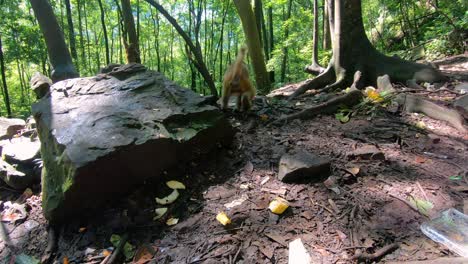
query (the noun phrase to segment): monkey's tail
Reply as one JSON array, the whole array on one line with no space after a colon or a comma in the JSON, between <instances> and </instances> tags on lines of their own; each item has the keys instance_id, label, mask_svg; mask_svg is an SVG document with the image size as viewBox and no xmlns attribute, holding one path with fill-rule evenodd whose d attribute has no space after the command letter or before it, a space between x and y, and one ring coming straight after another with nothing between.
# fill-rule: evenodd
<instances>
[{"instance_id":1,"label":"monkey's tail","mask_svg":"<svg viewBox=\"0 0 468 264\"><path fill-rule=\"evenodd\" d=\"M248 50L246 46L244 44L240 49L236 59L236 64L240 64L244 62L243 61L246 55Z\"/></svg>"}]
</instances>

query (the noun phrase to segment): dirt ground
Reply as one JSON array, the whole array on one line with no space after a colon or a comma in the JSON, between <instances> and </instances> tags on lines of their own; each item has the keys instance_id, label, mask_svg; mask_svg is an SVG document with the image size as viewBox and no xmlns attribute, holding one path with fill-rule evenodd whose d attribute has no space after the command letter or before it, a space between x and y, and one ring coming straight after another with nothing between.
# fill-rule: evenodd
<instances>
[{"instance_id":1,"label":"dirt ground","mask_svg":"<svg viewBox=\"0 0 468 264\"><path fill-rule=\"evenodd\" d=\"M467 156L468 136L445 123L417 114L406 114L384 109L373 111L374 115L357 115L344 125L333 116L320 116L310 120L297 120L278 126L271 125L268 121L316 103L321 97L305 97L290 104L278 102L255 108L256 117L230 113L230 120L239 130L232 146L219 148L217 152L168 173L165 180L180 180L187 187L162 219L154 221L155 197L163 197L171 192L166 186L144 185L128 197L116 197L116 202L89 214L88 220L70 219L70 224L60 227L56 253L52 263L101 263L115 247L110 241L112 234L128 237L128 243L139 252L133 258L129 256L125 262L146 263L288 263L288 248L291 241L300 238L315 263L358 263L357 256L375 253L389 245L395 249L367 262L384 263L457 256L444 246L432 241L421 232L420 225L447 208L456 208L462 212L468 210ZM47 246L47 224L41 212L40 186L35 186L31 197L26 199L28 210L27 218L16 223L3 222L4 232L13 243L0 242L0 263L12 263L11 258L22 254L40 259ZM304 150L331 159L332 175L325 183L307 184L286 184L277 179L279 158L284 154L296 150ZM460 95L451 92L459 80L447 84L442 90L434 92L420 91L420 95L448 104ZM291 207L280 217L269 212L268 207L271 200L279 196L289 201ZM384 154L384 158L351 156L358 148L374 146ZM16 201L22 195L0 184L0 201ZM408 203L412 199L429 201L433 206L426 216ZM233 220L226 228L215 219L222 210ZM468 73L466 62L458 62L454 67L460 72ZM166 226L166 220L170 217L180 219L176 225Z\"/></svg>"}]
</instances>

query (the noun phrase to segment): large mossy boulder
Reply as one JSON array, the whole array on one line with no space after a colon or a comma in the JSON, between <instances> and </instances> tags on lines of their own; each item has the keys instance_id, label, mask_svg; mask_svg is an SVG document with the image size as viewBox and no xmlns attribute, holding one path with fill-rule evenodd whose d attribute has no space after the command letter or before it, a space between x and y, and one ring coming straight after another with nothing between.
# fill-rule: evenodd
<instances>
[{"instance_id":1,"label":"large mossy boulder","mask_svg":"<svg viewBox=\"0 0 468 264\"><path fill-rule=\"evenodd\" d=\"M41 151L44 163L42 176L43 202L43 210L47 219L59 222L71 215L79 214L85 210L96 208L111 199L131 191L133 187L150 178L157 180L164 171L181 164L199 155L213 150L219 143L227 144L233 139L234 131L217 107L207 104L204 98L190 90L179 87L159 73L147 70L140 64L131 64L114 68L111 72L93 77L72 79L56 83L51 88L49 94L32 106L41 143Z\"/></svg>"}]
</instances>

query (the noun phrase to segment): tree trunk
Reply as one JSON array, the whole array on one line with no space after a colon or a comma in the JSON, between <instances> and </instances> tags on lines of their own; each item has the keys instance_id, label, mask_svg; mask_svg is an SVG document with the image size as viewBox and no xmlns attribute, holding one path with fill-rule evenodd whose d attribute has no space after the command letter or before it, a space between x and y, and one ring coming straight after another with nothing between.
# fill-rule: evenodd
<instances>
[{"instance_id":1,"label":"tree trunk","mask_svg":"<svg viewBox=\"0 0 468 264\"><path fill-rule=\"evenodd\" d=\"M160 72L161 72L161 63L159 45L159 33L160 29L159 22L159 16L157 12L154 15L153 13L153 9L150 9L151 16L153 21L153 32L155 36L155 45L156 55L157 71Z\"/></svg>"},{"instance_id":2,"label":"tree trunk","mask_svg":"<svg viewBox=\"0 0 468 264\"><path fill-rule=\"evenodd\" d=\"M317 60L318 54L318 26L319 28L318 21L318 0L313 0L313 14L314 18L313 29L313 39L312 60L312 64L306 67L304 71L317 75L325 70L318 62Z\"/></svg>"},{"instance_id":3,"label":"tree trunk","mask_svg":"<svg viewBox=\"0 0 468 264\"><path fill-rule=\"evenodd\" d=\"M268 9L268 20L269 34L269 38L268 45L269 43L268 52L268 57L271 58L272 58L272 54L274 47L274 39L273 20L273 13L271 5ZM270 75L270 82L273 83L275 82L275 72L272 70L269 75Z\"/></svg>"},{"instance_id":4,"label":"tree trunk","mask_svg":"<svg viewBox=\"0 0 468 264\"><path fill-rule=\"evenodd\" d=\"M329 15L329 11L328 7L329 5L328 1L330 0L323 0L324 4L323 11L323 35L322 40L323 46L323 50L327 50L330 49L331 44L329 43L331 42L330 35L330 30Z\"/></svg>"},{"instance_id":5,"label":"tree trunk","mask_svg":"<svg viewBox=\"0 0 468 264\"><path fill-rule=\"evenodd\" d=\"M124 20L124 23L127 35L127 40L128 40L126 48L127 58L127 63L141 63L138 37L135 28L135 24L130 3L130 0L121 0L122 15Z\"/></svg>"},{"instance_id":6,"label":"tree trunk","mask_svg":"<svg viewBox=\"0 0 468 264\"><path fill-rule=\"evenodd\" d=\"M264 92L268 92L270 89L270 84L266 69L266 66L262 50L262 47L256 25L255 18L252 8L249 1L241 0L234 0L235 5L242 23L243 28L246 39L249 52L252 62L255 75L256 83L258 90Z\"/></svg>"},{"instance_id":7,"label":"tree trunk","mask_svg":"<svg viewBox=\"0 0 468 264\"><path fill-rule=\"evenodd\" d=\"M83 30L82 22L81 7L81 1L83 0L77 0L78 18L79 29L80 47L80 62L81 64L86 65L86 59L84 43Z\"/></svg>"},{"instance_id":8,"label":"tree trunk","mask_svg":"<svg viewBox=\"0 0 468 264\"><path fill-rule=\"evenodd\" d=\"M46 43L50 61L52 68L51 78L53 82L55 82L71 78L74 78L79 76L73 64L71 57L64 39L64 36L60 28L51 6L47 0L30 0L33 9Z\"/></svg>"},{"instance_id":9,"label":"tree trunk","mask_svg":"<svg viewBox=\"0 0 468 264\"><path fill-rule=\"evenodd\" d=\"M104 9L102 4L102 0L98 0L98 2L100 10L100 15L101 23L103 31L105 47L105 53L106 61L106 65L110 64L109 45L109 44L106 25L105 20L105 14Z\"/></svg>"},{"instance_id":10,"label":"tree trunk","mask_svg":"<svg viewBox=\"0 0 468 264\"><path fill-rule=\"evenodd\" d=\"M66 11L69 34L70 49L71 55L74 60L76 64L77 71L79 72L79 66L77 53L76 48L75 34L74 29L72 17L72 13L71 9L70 0L65 0Z\"/></svg>"},{"instance_id":11,"label":"tree trunk","mask_svg":"<svg viewBox=\"0 0 468 264\"><path fill-rule=\"evenodd\" d=\"M210 75L205 63L203 57L200 46L195 46L190 38L184 30L180 26L177 22L164 8L164 7L159 4L153 0L144 0L148 3L157 9L171 24L179 34L184 40L188 46L190 51L195 58L190 58L193 62L195 66L200 73L204 79L210 90L212 95L217 96L218 93L211 75Z\"/></svg>"},{"instance_id":12,"label":"tree trunk","mask_svg":"<svg viewBox=\"0 0 468 264\"><path fill-rule=\"evenodd\" d=\"M2 37L0 34L0 68L3 86L2 92L3 92L4 101L6 108L7 113L7 117L10 118L12 117L9 94L6 79L6 71L5 67L3 50L2 45Z\"/></svg>"},{"instance_id":13,"label":"tree trunk","mask_svg":"<svg viewBox=\"0 0 468 264\"><path fill-rule=\"evenodd\" d=\"M334 35L332 39L333 57L326 71L313 80L305 82L305 84L299 87L291 96L292 99L310 89L316 89L323 91L349 87L353 84L354 74L359 71L362 75L358 83L355 83L356 88L361 89L370 85L375 86L377 77L387 74L393 82L405 82L411 79L420 82L427 82L431 83L446 80L445 76L435 69L429 66L406 61L398 58L385 56L376 50L371 44L366 35L362 21L361 0L335 0L334 13Z\"/></svg>"},{"instance_id":14,"label":"tree trunk","mask_svg":"<svg viewBox=\"0 0 468 264\"><path fill-rule=\"evenodd\" d=\"M286 25L284 35L284 39L283 46L284 44L283 51L283 56L281 66L281 71L280 80L283 84L284 83L286 78L286 74L288 55L288 48L284 43L285 41L286 43L289 36L289 27L290 26ZM286 16L284 20L287 24L287 22L290 18L291 17L292 5L293 0L289 0Z\"/></svg>"}]
</instances>

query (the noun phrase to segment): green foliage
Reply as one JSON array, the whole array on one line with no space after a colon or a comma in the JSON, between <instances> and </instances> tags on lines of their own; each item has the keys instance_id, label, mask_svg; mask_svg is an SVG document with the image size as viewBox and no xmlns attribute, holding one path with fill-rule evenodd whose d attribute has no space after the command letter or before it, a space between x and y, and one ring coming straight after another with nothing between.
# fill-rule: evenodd
<instances>
[{"instance_id":1,"label":"green foliage","mask_svg":"<svg viewBox=\"0 0 468 264\"><path fill-rule=\"evenodd\" d=\"M377 48L385 53L392 54L398 53L406 58L418 58L422 56L431 59L464 52L463 42L468 24L467 2L463 0L439 1L439 7L431 6L436 1L388 0L362 0L363 20L370 40ZM29 88L29 79L36 70L49 75L47 51L40 31L28 1L11 0L0 2L0 14L2 21L0 28L5 58L7 83L10 93L13 116L24 117L30 114L30 105L35 99ZM232 1L200 0L159 0L159 2L177 21L194 42L199 42L205 61L218 89L221 89L223 75L230 63L235 59L238 49L245 41L241 24ZM275 72L276 81L273 86L278 87L291 82L297 82L312 77L303 71L304 67L310 64L312 55L312 31L313 23L312 0L292 0L292 16L286 20L286 10L291 0L263 0L263 11L268 42L270 29L268 21L268 9L272 10L273 47L267 63L267 69ZM148 68L160 71L170 79L201 94L209 93L207 86L190 61L184 42L176 31L159 12L143 0L132 0L133 15L138 28L142 61ZM74 62L82 76L93 76L105 63L104 38L97 1L71 0L72 14L78 57ZM124 64L125 58L116 0L103 0L106 27L108 32L111 62ZM56 16L68 42L69 30L63 1L50 0ZM319 63L326 68L333 51L323 49L322 44L323 17L320 10L319 23ZM285 66L286 77L283 84L278 81L283 64L285 47L287 47L287 58ZM197 7L201 7L200 26L197 39L195 28L197 22ZM5 115L5 105L0 103L0 115ZM323 0L319 0L319 6L323 7ZM191 3L195 10L188 10ZM285 34L287 28L290 34Z\"/></svg>"}]
</instances>

